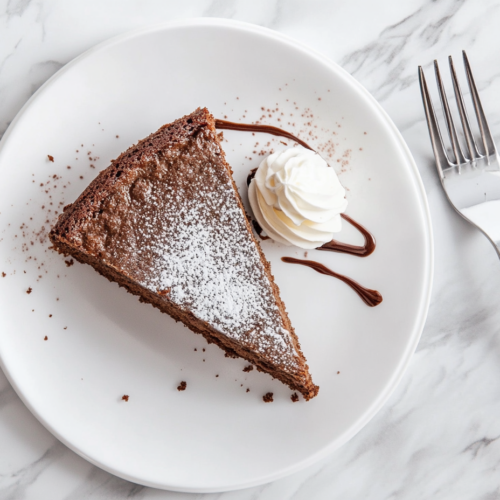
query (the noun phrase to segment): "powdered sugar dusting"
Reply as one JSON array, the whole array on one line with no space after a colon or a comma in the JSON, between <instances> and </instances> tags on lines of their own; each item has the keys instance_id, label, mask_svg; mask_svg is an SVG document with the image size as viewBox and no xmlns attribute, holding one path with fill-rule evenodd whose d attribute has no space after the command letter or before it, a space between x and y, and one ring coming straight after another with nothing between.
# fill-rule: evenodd
<instances>
[{"instance_id":1,"label":"powdered sugar dusting","mask_svg":"<svg viewBox=\"0 0 500 500\"><path fill-rule=\"evenodd\" d=\"M104 260L123 270L143 286L190 312L229 338L250 349L264 354L274 362L292 372L299 368L297 361L298 357L289 333L285 328L256 246L248 233L244 215L239 206L230 178L221 161L223 153L211 137L203 137L213 132L206 129L184 147L165 150L142 164L140 169L120 181L124 186L115 196L108 200L100 216L103 220L102 235L106 240ZM107 215L107 207L112 208L113 223ZM94 227L92 237L100 233ZM126 204L126 210L116 209Z\"/></svg>"}]
</instances>

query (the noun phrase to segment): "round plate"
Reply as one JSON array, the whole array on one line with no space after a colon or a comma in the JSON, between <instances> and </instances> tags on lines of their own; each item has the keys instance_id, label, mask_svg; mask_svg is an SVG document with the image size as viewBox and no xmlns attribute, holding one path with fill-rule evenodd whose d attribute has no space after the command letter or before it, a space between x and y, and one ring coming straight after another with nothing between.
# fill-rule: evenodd
<instances>
[{"instance_id":1,"label":"round plate","mask_svg":"<svg viewBox=\"0 0 500 500\"><path fill-rule=\"evenodd\" d=\"M204 19L164 25L121 36L90 50L59 71L27 103L5 135L1 145L0 239L0 304L0 352L2 368L22 400L46 428L77 453L103 469L134 482L165 489L198 492L230 490L269 482L311 464L345 443L375 415L398 382L413 353L425 320L431 288L432 246L429 214L418 171L399 133L378 104L351 76L326 58L281 35L259 27L223 20ZM94 270L50 251L46 233L65 203L73 202L94 176L134 142L199 106L205 106L217 117L246 122L261 120L293 131L315 146L336 169L348 191L348 213L372 231L378 240L377 250L368 258L314 251L307 256L382 292L384 303L369 309L346 284L305 267L281 263L281 255L302 256L304 251L266 241L262 243L320 392L313 401L292 403L289 389L266 374L244 371L245 361L225 358L223 352L97 274ZM225 131L223 145L242 194L249 169L257 167L264 153L281 146L278 137ZM338 238L355 242L361 237L346 227ZM263 404L262 395L273 391L275 403ZM181 380L188 382L185 392L176 390Z\"/></svg>"}]
</instances>

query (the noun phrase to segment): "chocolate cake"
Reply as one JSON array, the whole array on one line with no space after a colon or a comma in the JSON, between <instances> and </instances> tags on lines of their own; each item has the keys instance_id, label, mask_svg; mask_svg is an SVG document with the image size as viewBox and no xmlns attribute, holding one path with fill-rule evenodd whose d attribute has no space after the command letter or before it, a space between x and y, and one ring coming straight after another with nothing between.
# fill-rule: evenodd
<instances>
[{"instance_id":1,"label":"chocolate cake","mask_svg":"<svg viewBox=\"0 0 500 500\"><path fill-rule=\"evenodd\" d=\"M213 117L206 109L198 109L191 114L163 127L122 154L90 184L73 204L66 206L49 235L56 251L90 265L101 274L184 324L193 331L203 335L209 343L215 343L230 356L243 358L302 394L307 401L317 395L318 387L313 383L304 357L267 262L253 234L218 138Z\"/></svg>"}]
</instances>

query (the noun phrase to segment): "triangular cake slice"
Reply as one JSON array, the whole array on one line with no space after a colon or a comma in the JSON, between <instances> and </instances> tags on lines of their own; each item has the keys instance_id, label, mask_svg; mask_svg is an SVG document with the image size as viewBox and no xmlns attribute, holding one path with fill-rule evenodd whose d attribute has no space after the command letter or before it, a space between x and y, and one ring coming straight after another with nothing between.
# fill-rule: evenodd
<instances>
[{"instance_id":1,"label":"triangular cake slice","mask_svg":"<svg viewBox=\"0 0 500 500\"><path fill-rule=\"evenodd\" d=\"M253 234L218 138L213 117L206 109L198 109L193 113L163 127L122 154L90 184L74 203L66 207L49 235L56 250L92 267L104 276L171 316L226 351L228 355L245 359L302 394L307 401L319 392L312 380L304 357L267 262Z\"/></svg>"}]
</instances>

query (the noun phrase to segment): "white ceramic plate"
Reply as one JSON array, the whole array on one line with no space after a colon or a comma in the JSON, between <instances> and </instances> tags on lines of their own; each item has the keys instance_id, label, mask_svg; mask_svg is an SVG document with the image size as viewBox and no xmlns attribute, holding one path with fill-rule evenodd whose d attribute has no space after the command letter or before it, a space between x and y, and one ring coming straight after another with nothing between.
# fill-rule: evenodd
<instances>
[{"instance_id":1,"label":"white ceramic plate","mask_svg":"<svg viewBox=\"0 0 500 500\"><path fill-rule=\"evenodd\" d=\"M196 492L231 490L269 482L311 464L346 442L372 418L399 381L413 353L425 320L431 288L432 246L429 215L424 192L415 164L395 127L373 98L347 73L322 56L277 33L254 26L221 20L196 20L150 28L115 38L83 54L50 79L24 107L3 138L0 155L2 182L0 186L0 271L7 275L0 279L0 356L3 370L28 408L61 441L97 466L131 481L160 488ZM207 106L216 117L249 122L266 115L265 121L299 133L315 147L332 140L323 153L336 168L349 192L349 214L368 227L378 239L377 251L367 258L313 251L308 256L383 293L384 303L369 309L343 282L279 261L282 255L301 256L303 252L268 242L262 243L320 392L312 402L291 403L290 390L264 373L243 373L244 361L225 358L223 352L97 274L90 267L78 264L67 268L62 257L51 251L44 235L63 203L73 202L90 180L124 149L163 125L199 107ZM226 131L224 146L241 192L249 169L258 166L261 158L252 151L278 146L279 140L268 136ZM353 242L360 237L346 229L340 237ZM262 394L274 392L274 404L263 404ZM184 379L188 390L179 393L175 388Z\"/></svg>"}]
</instances>

